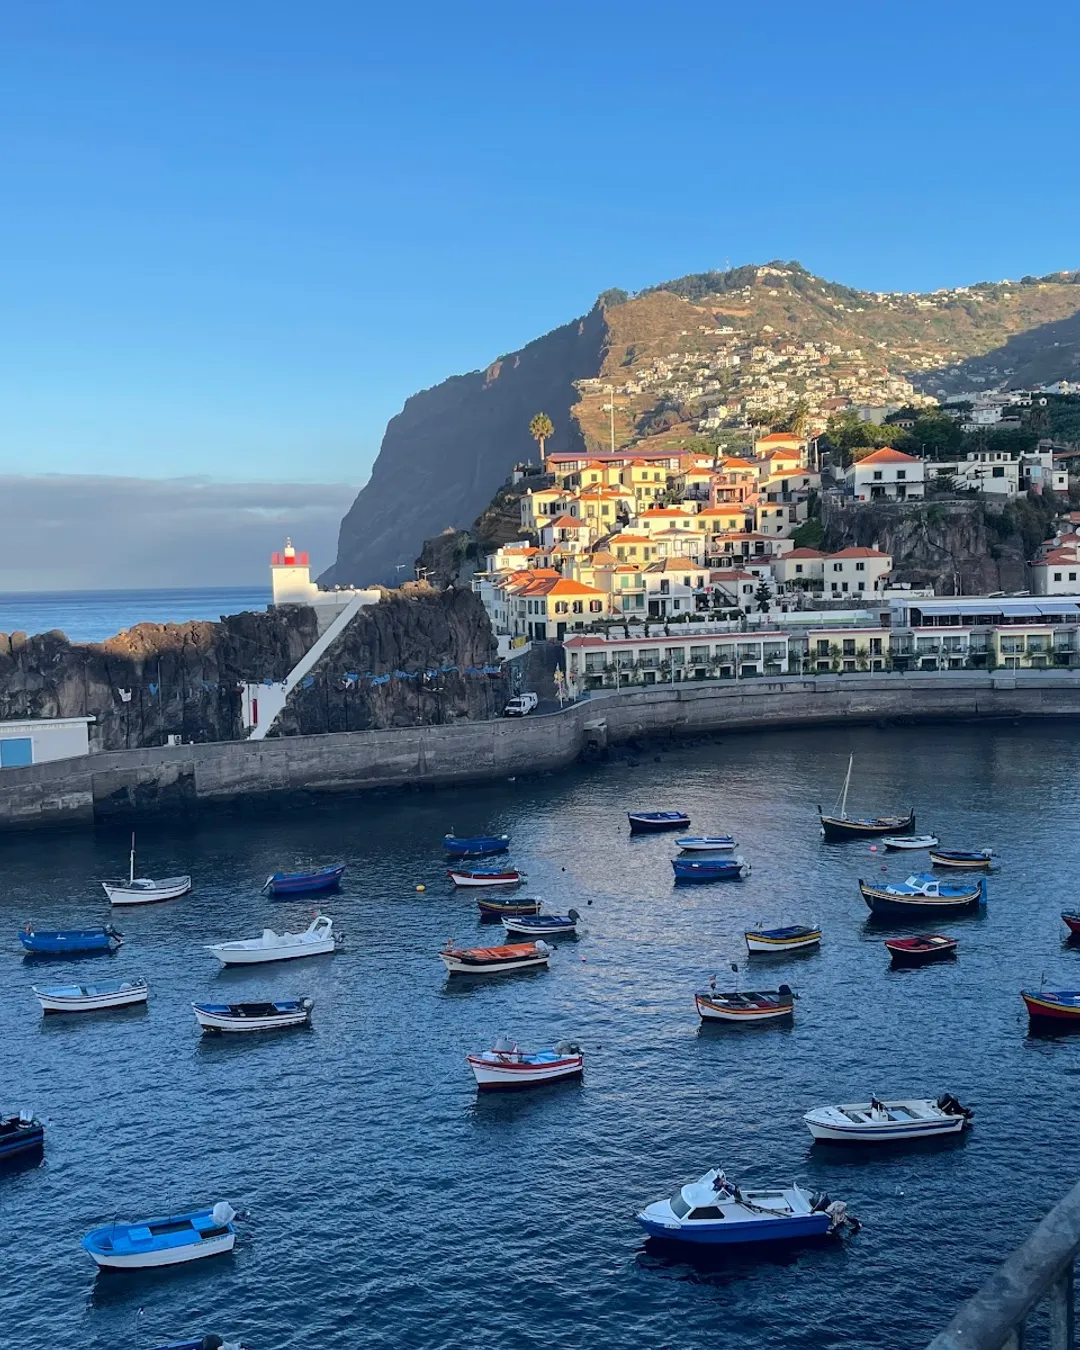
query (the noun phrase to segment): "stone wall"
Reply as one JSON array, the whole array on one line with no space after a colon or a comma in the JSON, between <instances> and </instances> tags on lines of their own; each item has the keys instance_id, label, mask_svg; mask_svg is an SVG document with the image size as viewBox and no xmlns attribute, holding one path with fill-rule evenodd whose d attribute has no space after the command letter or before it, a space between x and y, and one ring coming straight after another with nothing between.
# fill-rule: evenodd
<instances>
[{"instance_id":1,"label":"stone wall","mask_svg":"<svg viewBox=\"0 0 1080 1350\"><path fill-rule=\"evenodd\" d=\"M0 829L137 819L155 814L194 819L202 810L247 809L329 793L484 781L565 767L590 748L648 737L859 722L899 723L945 719L1080 717L1080 672L1028 671L1004 674L984 672L789 677L732 684L693 684L594 696L559 713L516 720L496 720L266 740L109 752L78 759L0 770Z\"/></svg>"}]
</instances>

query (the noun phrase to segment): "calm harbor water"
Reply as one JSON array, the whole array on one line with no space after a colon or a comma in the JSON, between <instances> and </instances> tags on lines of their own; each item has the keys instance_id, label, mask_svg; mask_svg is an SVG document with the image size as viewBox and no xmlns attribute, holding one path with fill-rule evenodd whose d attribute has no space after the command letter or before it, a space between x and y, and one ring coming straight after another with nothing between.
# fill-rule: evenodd
<instances>
[{"instance_id":1,"label":"calm harbor water","mask_svg":"<svg viewBox=\"0 0 1080 1350\"><path fill-rule=\"evenodd\" d=\"M347 1347L647 1347L818 1350L922 1345L1080 1173L1080 1139L1066 1124L1080 1076L1080 1040L1030 1038L1017 990L1024 985L1080 986L1080 952L1063 947L1059 909L1076 901L1080 769L1073 724L739 735L550 778L455 792L351 801L183 832L146 828L138 840L147 871L195 874L193 895L117 919L127 941L118 955L65 966L24 962L15 931L29 917L48 928L100 923L109 916L98 882L126 865L124 834L5 838L0 923L0 1106L31 1106L49 1122L44 1165L0 1176L0 1220L9 1236L0 1299L1 1340L47 1350L131 1350L210 1330L242 1336L257 1350L343 1350ZM1002 857L985 914L952 923L962 945L957 963L893 973L855 884L859 875L903 879L913 859L883 860L864 844L822 844L813 804L833 801L853 749L852 810L917 807L918 824L954 846L994 846ZM646 1250L632 1212L716 1163L741 1182L804 1181L846 1201L865 1226L855 1238L809 1249L698 1265ZM447 830L512 833L512 855L553 913L575 904L586 918L582 937L560 947L549 969L475 982L448 981L435 953L447 938L492 940L471 896L453 892L444 877L439 838ZM97 1278L78 1241L92 1225L224 1199L248 1212L235 1254L170 1274ZM814 1104L946 1090L977 1110L974 1132L940 1151L844 1154L813 1149L800 1115ZM820 953L754 966L743 987L789 981L800 995L792 1028L701 1028L692 1005L694 987L745 958L740 933L749 922L816 920L825 928ZM222 973L202 944L307 922L312 906L262 898L258 888L272 869L340 859L350 863L343 891L323 904L348 937L340 954L290 965ZM629 838L624 811L681 806L699 831L734 830L755 871L746 883L673 890L670 836ZM575 1037L588 1051L584 1083L479 1100L462 1056L507 1032L531 1047ZM316 1000L311 1029L258 1038L199 1038L192 999L297 994ZM105 975L146 975L151 991L148 1009L43 1021L28 986Z\"/></svg>"},{"instance_id":2,"label":"calm harbor water","mask_svg":"<svg viewBox=\"0 0 1080 1350\"><path fill-rule=\"evenodd\" d=\"M58 629L74 642L98 642L140 622L164 623L191 620L216 620L223 614L231 614L250 609L264 609L271 599L268 586L247 586L146 590L0 593L0 633L22 631L31 635Z\"/></svg>"}]
</instances>

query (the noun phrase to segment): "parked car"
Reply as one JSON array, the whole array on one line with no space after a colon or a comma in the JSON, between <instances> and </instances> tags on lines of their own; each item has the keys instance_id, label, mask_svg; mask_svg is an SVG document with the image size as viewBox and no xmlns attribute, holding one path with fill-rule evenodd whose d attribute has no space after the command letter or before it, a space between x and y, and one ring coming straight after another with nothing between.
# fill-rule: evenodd
<instances>
[{"instance_id":1,"label":"parked car","mask_svg":"<svg viewBox=\"0 0 1080 1350\"><path fill-rule=\"evenodd\" d=\"M526 716L537 708L539 700L537 693L528 692L517 695L508 702L504 709L504 715L508 717L515 717Z\"/></svg>"}]
</instances>

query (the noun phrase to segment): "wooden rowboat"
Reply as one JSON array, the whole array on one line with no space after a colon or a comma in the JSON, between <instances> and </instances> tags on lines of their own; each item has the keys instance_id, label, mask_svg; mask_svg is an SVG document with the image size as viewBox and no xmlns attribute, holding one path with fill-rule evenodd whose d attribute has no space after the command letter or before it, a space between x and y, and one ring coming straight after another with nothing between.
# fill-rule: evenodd
<instances>
[{"instance_id":1,"label":"wooden rowboat","mask_svg":"<svg viewBox=\"0 0 1080 1350\"><path fill-rule=\"evenodd\" d=\"M458 974L476 975L500 973L539 966L546 966L554 949L542 941L478 948L456 948L449 944L438 954L451 975Z\"/></svg>"},{"instance_id":2,"label":"wooden rowboat","mask_svg":"<svg viewBox=\"0 0 1080 1350\"><path fill-rule=\"evenodd\" d=\"M956 939L940 934L887 939L884 944L889 952L894 965L912 966L955 957L958 944Z\"/></svg>"},{"instance_id":3,"label":"wooden rowboat","mask_svg":"<svg viewBox=\"0 0 1080 1350\"><path fill-rule=\"evenodd\" d=\"M699 1015L703 1021L716 1021L745 1024L785 1019L793 1016L794 994L788 985L782 983L776 991L730 991L724 992L709 990L695 994L695 1002Z\"/></svg>"}]
</instances>

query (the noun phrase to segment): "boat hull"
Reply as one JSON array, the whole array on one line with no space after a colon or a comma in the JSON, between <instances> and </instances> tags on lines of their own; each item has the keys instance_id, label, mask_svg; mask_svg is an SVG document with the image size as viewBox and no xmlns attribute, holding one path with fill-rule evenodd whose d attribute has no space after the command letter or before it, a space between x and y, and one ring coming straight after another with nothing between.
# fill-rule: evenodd
<instances>
[{"instance_id":1,"label":"boat hull","mask_svg":"<svg viewBox=\"0 0 1080 1350\"><path fill-rule=\"evenodd\" d=\"M0 1132L0 1162L29 1155L43 1150L45 1138L44 1124L36 1120L26 1126L18 1126L14 1132Z\"/></svg>"},{"instance_id":2,"label":"boat hull","mask_svg":"<svg viewBox=\"0 0 1080 1350\"><path fill-rule=\"evenodd\" d=\"M1080 1027L1080 1003L1075 1006L1054 1001L1038 994L1021 991L1021 996L1025 1004L1031 1021L1036 1023L1051 1024L1061 1027L1066 1026Z\"/></svg>"},{"instance_id":3,"label":"boat hull","mask_svg":"<svg viewBox=\"0 0 1080 1350\"><path fill-rule=\"evenodd\" d=\"M919 851L928 849L937 845L938 839L933 836L924 836L907 839L888 836L883 836L882 842L886 851L896 852L901 851Z\"/></svg>"},{"instance_id":4,"label":"boat hull","mask_svg":"<svg viewBox=\"0 0 1080 1350\"><path fill-rule=\"evenodd\" d=\"M448 869L447 874L455 886L460 888L493 887L507 887L519 885L524 878L522 874L516 872L494 873L487 874L470 872L464 872Z\"/></svg>"},{"instance_id":5,"label":"boat hull","mask_svg":"<svg viewBox=\"0 0 1080 1350\"><path fill-rule=\"evenodd\" d=\"M860 890L866 904L874 915L895 918L934 918L967 914L978 910L982 903L982 892L978 891L954 898L948 897L930 897L914 894L909 896L892 894L869 887L860 881Z\"/></svg>"},{"instance_id":6,"label":"boat hull","mask_svg":"<svg viewBox=\"0 0 1080 1350\"><path fill-rule=\"evenodd\" d=\"M973 871L978 870L985 871L990 869L992 865L992 857L979 857L965 858L953 856L930 849L929 857L933 866L940 869L947 869Z\"/></svg>"},{"instance_id":7,"label":"boat hull","mask_svg":"<svg viewBox=\"0 0 1080 1350\"><path fill-rule=\"evenodd\" d=\"M501 922L503 927L509 933L525 937L545 939L549 937L572 936L577 934L577 921L568 921L564 924L541 926L531 925L528 917L517 918L511 917L504 917Z\"/></svg>"},{"instance_id":8,"label":"boat hull","mask_svg":"<svg viewBox=\"0 0 1080 1350\"><path fill-rule=\"evenodd\" d=\"M309 1024L312 1009L301 1007L290 1011L255 1017L245 1017L218 1012L204 1005L192 1004L198 1024L207 1033L254 1033L279 1030Z\"/></svg>"},{"instance_id":9,"label":"boat hull","mask_svg":"<svg viewBox=\"0 0 1080 1350\"><path fill-rule=\"evenodd\" d=\"M542 902L538 900L529 900L523 899L519 901L491 899L477 899L477 906L484 917L495 918L505 916L515 917L534 916L540 913Z\"/></svg>"},{"instance_id":10,"label":"boat hull","mask_svg":"<svg viewBox=\"0 0 1080 1350\"><path fill-rule=\"evenodd\" d=\"M226 943L208 948L223 965L252 965L298 959L334 953L337 943L331 938L293 946L274 948L230 948Z\"/></svg>"},{"instance_id":11,"label":"boat hull","mask_svg":"<svg viewBox=\"0 0 1080 1350\"><path fill-rule=\"evenodd\" d=\"M796 938L768 938L762 933L745 932L744 936L749 954L768 954L811 949L820 946L822 934L818 931L810 935Z\"/></svg>"},{"instance_id":12,"label":"boat hull","mask_svg":"<svg viewBox=\"0 0 1080 1350\"><path fill-rule=\"evenodd\" d=\"M84 1245L84 1249L99 1268L117 1271L128 1271L168 1267L225 1254L233 1250L236 1238L235 1232L228 1232L218 1237L206 1239L186 1246L163 1250L131 1253L105 1253Z\"/></svg>"},{"instance_id":13,"label":"boat hull","mask_svg":"<svg viewBox=\"0 0 1080 1350\"><path fill-rule=\"evenodd\" d=\"M338 888L345 870L345 864L331 869L312 874L272 875L265 884L263 890L272 896L324 893Z\"/></svg>"},{"instance_id":14,"label":"boat hull","mask_svg":"<svg viewBox=\"0 0 1080 1350\"><path fill-rule=\"evenodd\" d=\"M1080 938L1080 914L1074 914L1062 913L1061 917L1069 931L1070 936L1076 938Z\"/></svg>"},{"instance_id":15,"label":"boat hull","mask_svg":"<svg viewBox=\"0 0 1080 1350\"><path fill-rule=\"evenodd\" d=\"M120 882L112 883L103 881L102 885L112 905L119 907L159 903L178 898L190 892L192 888L191 877L175 878L152 887L133 887L127 883Z\"/></svg>"},{"instance_id":16,"label":"boat hull","mask_svg":"<svg viewBox=\"0 0 1080 1350\"><path fill-rule=\"evenodd\" d=\"M913 967L955 958L958 944L954 940L930 947L906 947L887 940L884 944L889 953L893 965L898 966Z\"/></svg>"},{"instance_id":17,"label":"boat hull","mask_svg":"<svg viewBox=\"0 0 1080 1350\"><path fill-rule=\"evenodd\" d=\"M470 1055L467 1059L479 1091L512 1091L570 1078L580 1077L583 1072L583 1055L573 1055L545 1064L498 1064L479 1057Z\"/></svg>"},{"instance_id":18,"label":"boat hull","mask_svg":"<svg viewBox=\"0 0 1080 1350\"><path fill-rule=\"evenodd\" d=\"M445 836L442 844L447 857L453 859L465 859L499 855L508 851L510 843L509 836L460 838Z\"/></svg>"},{"instance_id":19,"label":"boat hull","mask_svg":"<svg viewBox=\"0 0 1080 1350\"><path fill-rule=\"evenodd\" d=\"M686 829L690 823L689 815L673 814L669 816L657 816L644 813L628 813L628 817L631 834L667 832Z\"/></svg>"},{"instance_id":20,"label":"boat hull","mask_svg":"<svg viewBox=\"0 0 1080 1350\"><path fill-rule=\"evenodd\" d=\"M950 1117L937 1121L918 1122L910 1125L895 1122L871 1128L852 1125L850 1129L833 1124L826 1124L805 1119L814 1141L856 1145L870 1145L927 1139L962 1133L967 1123L963 1117Z\"/></svg>"},{"instance_id":21,"label":"boat hull","mask_svg":"<svg viewBox=\"0 0 1080 1350\"><path fill-rule=\"evenodd\" d=\"M750 1243L787 1242L816 1238L829 1234L832 1219L826 1214L822 1212L768 1220L742 1221L728 1219L712 1224L698 1223L689 1228L650 1219L643 1212L636 1215L637 1221L651 1237L668 1242L699 1246L736 1246Z\"/></svg>"},{"instance_id":22,"label":"boat hull","mask_svg":"<svg viewBox=\"0 0 1080 1350\"><path fill-rule=\"evenodd\" d=\"M129 988L97 994L67 995L36 988L31 989L45 1014L58 1014L107 1010L148 1002L148 988L145 982L140 985L132 984Z\"/></svg>"},{"instance_id":23,"label":"boat hull","mask_svg":"<svg viewBox=\"0 0 1080 1350\"><path fill-rule=\"evenodd\" d=\"M695 1004L700 1018L705 1021L744 1025L784 1020L793 1018L793 1000L780 1001L774 1006L756 1008L730 1005L704 995L697 994L695 998Z\"/></svg>"},{"instance_id":24,"label":"boat hull","mask_svg":"<svg viewBox=\"0 0 1080 1350\"><path fill-rule=\"evenodd\" d=\"M22 931L18 935L25 950L34 955L62 956L112 952L122 945L122 940L118 935L114 935L101 931L37 933Z\"/></svg>"},{"instance_id":25,"label":"boat hull","mask_svg":"<svg viewBox=\"0 0 1080 1350\"><path fill-rule=\"evenodd\" d=\"M714 837L687 837L676 839L675 844L684 852L725 852L732 851L737 846L737 842L732 836L718 836Z\"/></svg>"},{"instance_id":26,"label":"boat hull","mask_svg":"<svg viewBox=\"0 0 1080 1350\"><path fill-rule=\"evenodd\" d=\"M825 816L820 814L821 832L826 842L840 842L855 839L861 839L908 833L913 829L915 822L915 815L913 811L906 817L878 818L870 820L860 820Z\"/></svg>"},{"instance_id":27,"label":"boat hull","mask_svg":"<svg viewBox=\"0 0 1080 1350\"><path fill-rule=\"evenodd\" d=\"M677 884L705 884L713 882L740 881L750 875L750 864L737 860L714 861L673 859L672 864L674 880Z\"/></svg>"},{"instance_id":28,"label":"boat hull","mask_svg":"<svg viewBox=\"0 0 1080 1350\"><path fill-rule=\"evenodd\" d=\"M496 974L547 965L552 953L543 943L537 943L532 950L514 952L502 958L494 957L486 961L482 957L467 959L470 949L454 949L438 952L450 975L483 975ZM474 949L479 951L488 949Z\"/></svg>"}]
</instances>

